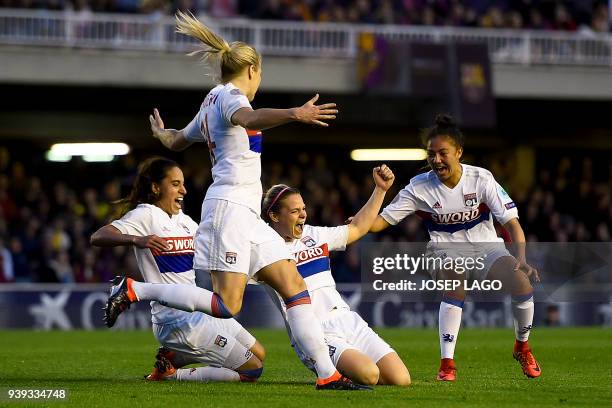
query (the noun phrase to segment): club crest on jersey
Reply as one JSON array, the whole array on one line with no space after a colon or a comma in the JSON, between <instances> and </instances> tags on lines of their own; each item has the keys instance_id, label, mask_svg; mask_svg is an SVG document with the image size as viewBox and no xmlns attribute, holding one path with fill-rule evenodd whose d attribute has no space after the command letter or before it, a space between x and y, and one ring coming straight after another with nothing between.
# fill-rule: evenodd
<instances>
[{"instance_id":1,"label":"club crest on jersey","mask_svg":"<svg viewBox=\"0 0 612 408\"><path fill-rule=\"evenodd\" d=\"M235 264L237 261L237 253L233 252L226 252L226 262L229 264Z\"/></svg>"},{"instance_id":2,"label":"club crest on jersey","mask_svg":"<svg viewBox=\"0 0 612 408\"><path fill-rule=\"evenodd\" d=\"M215 339L214 344L222 348L227 344L227 338L224 337L220 335L217 335Z\"/></svg>"},{"instance_id":3,"label":"club crest on jersey","mask_svg":"<svg viewBox=\"0 0 612 408\"><path fill-rule=\"evenodd\" d=\"M308 247L313 247L316 245L316 241L311 237L310 236L306 236L301 239L301 242Z\"/></svg>"},{"instance_id":4,"label":"club crest on jersey","mask_svg":"<svg viewBox=\"0 0 612 408\"><path fill-rule=\"evenodd\" d=\"M471 193L467 194L464 194L464 205L470 207L477 204L478 202L477 196L476 193Z\"/></svg>"}]
</instances>

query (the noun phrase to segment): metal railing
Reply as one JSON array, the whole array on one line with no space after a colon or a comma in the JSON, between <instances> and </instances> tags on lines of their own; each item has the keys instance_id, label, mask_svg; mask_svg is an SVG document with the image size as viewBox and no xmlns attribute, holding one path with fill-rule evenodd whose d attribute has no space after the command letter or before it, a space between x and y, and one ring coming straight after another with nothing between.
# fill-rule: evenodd
<instances>
[{"instance_id":1,"label":"metal railing","mask_svg":"<svg viewBox=\"0 0 612 408\"><path fill-rule=\"evenodd\" d=\"M545 64L607 66L612 66L612 35L607 34L558 32L544 31L442 27L364 25L248 20L242 19L212 20L202 17L203 21L228 40L241 40L253 45L264 54L303 57L354 58L358 54L360 35L371 34L391 39L438 43L460 42L467 43L486 43L493 63L518 64ZM186 36L175 33L175 25L172 16L150 15L132 15L89 13L79 13L64 11L0 9L0 44L76 47L133 50L154 50L172 52L182 52L195 48L196 41Z\"/></svg>"}]
</instances>

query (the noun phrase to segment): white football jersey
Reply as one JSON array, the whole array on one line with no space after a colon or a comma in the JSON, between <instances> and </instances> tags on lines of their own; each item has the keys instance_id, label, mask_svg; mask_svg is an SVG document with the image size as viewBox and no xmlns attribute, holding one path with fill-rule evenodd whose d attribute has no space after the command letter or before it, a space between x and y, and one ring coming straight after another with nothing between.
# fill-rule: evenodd
<instances>
[{"instance_id":1,"label":"white football jersey","mask_svg":"<svg viewBox=\"0 0 612 408\"><path fill-rule=\"evenodd\" d=\"M463 171L459 183L452 189L444 185L433 171L421 174L411 179L409 183L380 214L390 225L395 225L409 215L415 213L421 218L428 229L432 242L498 242L503 240L497 236L493 222L492 214L502 225L519 216L516 206L512 199L496 181L490 171L479 167L461 164Z\"/></svg>"},{"instance_id":2,"label":"white football jersey","mask_svg":"<svg viewBox=\"0 0 612 408\"><path fill-rule=\"evenodd\" d=\"M143 236L156 235L166 240L170 247L168 251L163 252L156 250L133 247L139 269L145 282L154 283L181 284L190 284L195 285L195 273L193 269L194 245L194 235L198 226L191 218L182 212L171 217L164 211L158 207L150 204L139 204L136 208L128 212L121 218L110 223L124 234ZM151 301L152 322L162 324L188 316L190 313L163 306L155 301Z\"/></svg>"},{"instance_id":3,"label":"white football jersey","mask_svg":"<svg viewBox=\"0 0 612 408\"><path fill-rule=\"evenodd\" d=\"M212 89L205 98L197 115L184 129L184 133L187 140L193 142L204 142L208 144L212 168L213 183L206 192L205 200L210 199L220 199L247 206L260 215L261 209L261 198L263 194L261 182L261 161L262 135L260 131L252 131L232 124L231 117L239 109L251 106L246 96L236 87L231 83L218 85Z\"/></svg>"},{"instance_id":4,"label":"white football jersey","mask_svg":"<svg viewBox=\"0 0 612 408\"><path fill-rule=\"evenodd\" d=\"M315 313L320 320L325 320L328 313L336 309L350 309L335 288L335 281L332 275L329 255L330 251L345 250L348 237L348 226L330 227L316 227L305 224L301 240L296 239L287 244L296 262L298 271L303 278L310 293L311 301ZM283 316L284 314L284 303L281 301Z\"/></svg>"}]
</instances>

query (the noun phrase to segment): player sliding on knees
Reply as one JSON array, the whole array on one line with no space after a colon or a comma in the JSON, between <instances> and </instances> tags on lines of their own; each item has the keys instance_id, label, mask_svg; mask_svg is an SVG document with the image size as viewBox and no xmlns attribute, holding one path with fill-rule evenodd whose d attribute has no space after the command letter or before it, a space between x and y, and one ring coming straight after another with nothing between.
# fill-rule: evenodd
<instances>
[{"instance_id":1,"label":"player sliding on knees","mask_svg":"<svg viewBox=\"0 0 612 408\"><path fill-rule=\"evenodd\" d=\"M358 240L366 234L380 209L386 192L394 181L394 174L385 164L373 170L373 178L376 186L369 200L353 218L350 224L336 227L317 227L306 224L306 206L299 191L285 185L276 185L267 191L262 206L263 216L277 233L283 237L287 246L296 259L298 270L305 280L317 318L321 321L331 357L338 370L347 376L361 383L370 385L381 384L406 386L410 384L410 376L408 370L394 350L370 328L367 324L356 312L352 311L336 289L330 266L329 251L344 250L346 246ZM312 365L297 343L292 339L294 349L306 367L312 369ZM274 291L269 290L270 295L286 319L287 310Z\"/></svg>"},{"instance_id":2,"label":"player sliding on knees","mask_svg":"<svg viewBox=\"0 0 612 408\"><path fill-rule=\"evenodd\" d=\"M422 218L429 231L434 257L438 247L440 255L462 245L449 243L476 243L477 255L485 257L484 267L475 279L501 280L503 286L512 296L512 310L516 338L512 355L520 364L524 374L531 378L540 376L541 370L530 349L528 340L532 327L534 311L533 290L530 280L539 281L538 272L526 262L524 233L518 221L518 214L515 204L489 171L485 169L460 163L465 139L449 115L437 115L434 126L426 130L423 137L427 148L427 161L432 171L413 177L410 182L380 214L369 231L377 232L396 224L414 212ZM465 292L461 285L457 290L444 291L439 313L439 337L441 352L441 363L437 379L444 381L454 381L456 377L454 351L458 335L465 296ZM510 255L497 236L491 214L507 229L517 247L517 258ZM460 275L439 273L433 278L456 279Z\"/></svg>"},{"instance_id":3,"label":"player sliding on knees","mask_svg":"<svg viewBox=\"0 0 612 408\"><path fill-rule=\"evenodd\" d=\"M177 32L197 38L204 46L200 52L205 62L219 73L220 83L208 93L194 119L182 130L166 129L157 109L150 118L152 134L171 150L183 150L195 142L203 142L208 145L212 167L213 182L207 191L202 206L201 221L195 236L194 268L197 274L210 274L214 291L202 289L202 293L191 307L215 317L230 318L240 311L247 282L252 277L269 285L281 295L287 307L287 320L296 341L313 362L317 373L316 389L342 389L355 390L368 389L339 374L330 358L319 321L315 317L307 289L283 240L260 218L262 190L261 181L261 132L246 129L266 129L295 121L327 127L326 120L334 119L337 112L333 103L316 105L317 95L301 107L289 109L252 109L250 104L259 88L262 72L262 57L254 48L242 42L228 43L192 16L178 12L177 17ZM154 299L166 296L162 287L136 285L133 290L139 300ZM112 314L120 313L120 309L113 309Z\"/></svg>"},{"instance_id":4,"label":"player sliding on knees","mask_svg":"<svg viewBox=\"0 0 612 408\"><path fill-rule=\"evenodd\" d=\"M195 284L195 273L193 269L193 238L198 225L180 210L186 192L182 170L175 162L162 158L150 158L141 165L130 194L126 199L120 201L127 212L119 219L101 228L92 235L91 244L98 246L133 246L138 267L147 285L159 285L185 299L200 296L200 290ZM256 381L262 372L265 352L261 344L234 319L217 319L202 313L190 313L166 307L164 302L152 301L151 307L154 336L162 346L157 354L153 372L148 376L147 380L218 381ZM124 309L138 299L135 290L139 283L128 284L132 279L117 277L106 307L107 326L112 327L117 316L109 312L110 308ZM181 369L185 364L209 364L209 366L190 369Z\"/></svg>"}]
</instances>

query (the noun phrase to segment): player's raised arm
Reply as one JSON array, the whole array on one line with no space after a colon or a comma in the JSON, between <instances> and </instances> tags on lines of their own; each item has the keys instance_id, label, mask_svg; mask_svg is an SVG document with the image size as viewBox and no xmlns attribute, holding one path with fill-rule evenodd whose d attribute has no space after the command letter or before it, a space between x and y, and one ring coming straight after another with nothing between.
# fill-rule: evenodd
<instances>
[{"instance_id":1,"label":"player's raised arm","mask_svg":"<svg viewBox=\"0 0 612 408\"><path fill-rule=\"evenodd\" d=\"M317 93L313 98L300 107L285 109L279 109L263 108L254 110L246 107L238 110L233 114L231 120L234 125L238 125L248 129L268 129L295 121L325 127L330 126L325 121L334 120L338 111L335 103L328 103L320 105L314 105L320 96Z\"/></svg>"},{"instance_id":2,"label":"player's raised arm","mask_svg":"<svg viewBox=\"0 0 612 408\"><path fill-rule=\"evenodd\" d=\"M169 129L165 129L164 123L157 108L155 108L152 115L149 116L152 134L156 138L160 140L164 146L173 151L179 151L183 150L192 144L192 142L188 141L185 137L183 130Z\"/></svg>"},{"instance_id":3,"label":"player's raised arm","mask_svg":"<svg viewBox=\"0 0 612 408\"><path fill-rule=\"evenodd\" d=\"M375 184L374 190L369 200L352 219L349 226L347 245L359 239L369 232L378 215L386 193L393 183L395 177L390 168L384 164L373 169L373 177Z\"/></svg>"}]
</instances>

